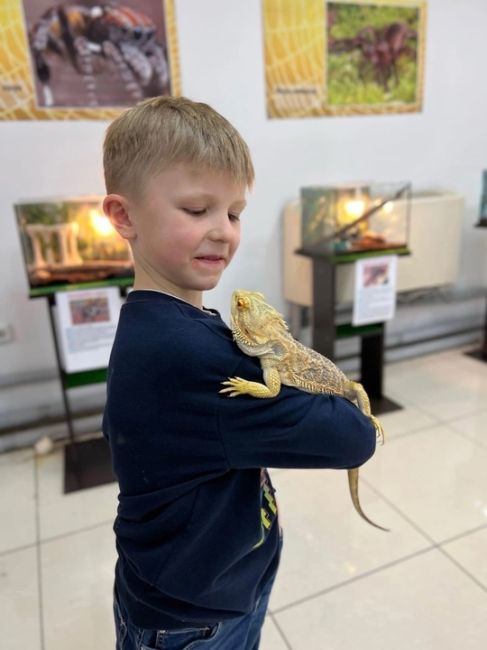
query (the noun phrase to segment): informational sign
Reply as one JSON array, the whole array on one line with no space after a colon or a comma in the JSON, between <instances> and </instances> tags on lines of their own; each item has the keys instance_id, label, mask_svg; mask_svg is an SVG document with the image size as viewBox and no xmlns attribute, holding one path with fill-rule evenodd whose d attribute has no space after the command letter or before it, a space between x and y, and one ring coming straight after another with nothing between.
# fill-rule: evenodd
<instances>
[{"instance_id":1,"label":"informational sign","mask_svg":"<svg viewBox=\"0 0 487 650\"><path fill-rule=\"evenodd\" d=\"M396 299L397 256L382 256L359 260L355 264L355 284L352 322L354 326L383 322L392 319L395 313Z\"/></svg>"},{"instance_id":2,"label":"informational sign","mask_svg":"<svg viewBox=\"0 0 487 650\"><path fill-rule=\"evenodd\" d=\"M131 106L146 98L161 95L177 95L181 93L174 0L122 0L115 2L98 2L94 0L1 0L0 9L0 120L73 120L90 119L109 120L117 116L122 108Z\"/></svg>"},{"instance_id":3,"label":"informational sign","mask_svg":"<svg viewBox=\"0 0 487 650\"><path fill-rule=\"evenodd\" d=\"M106 288L65 292L57 292L56 297L56 312L57 332L63 370L68 373L83 371L107 367L118 321L121 304L120 292L116 286Z\"/></svg>"}]
</instances>

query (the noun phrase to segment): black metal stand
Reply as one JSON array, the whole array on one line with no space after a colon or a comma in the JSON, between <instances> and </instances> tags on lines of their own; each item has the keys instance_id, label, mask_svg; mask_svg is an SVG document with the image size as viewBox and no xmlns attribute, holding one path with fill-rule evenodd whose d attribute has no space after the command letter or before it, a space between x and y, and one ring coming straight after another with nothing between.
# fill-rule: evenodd
<instances>
[{"instance_id":1,"label":"black metal stand","mask_svg":"<svg viewBox=\"0 0 487 650\"><path fill-rule=\"evenodd\" d=\"M485 324L484 326L483 341L479 349L467 352L467 355L480 361L487 362L487 304L486 306ZM478 222L476 225L477 228L487 228L487 217L484 212L487 208L487 196L485 193L487 190L487 169L483 173L483 191L481 205L481 214Z\"/></svg>"},{"instance_id":2,"label":"black metal stand","mask_svg":"<svg viewBox=\"0 0 487 650\"><path fill-rule=\"evenodd\" d=\"M371 409L374 414L382 414L401 409L401 405L386 397L383 393L384 344L385 334L385 326L383 322L378 325L378 331L374 333L361 335L361 382L369 397L371 405Z\"/></svg>"},{"instance_id":3,"label":"black metal stand","mask_svg":"<svg viewBox=\"0 0 487 650\"><path fill-rule=\"evenodd\" d=\"M64 492L68 493L116 481L112 471L109 446L104 438L99 438L76 442L73 425L73 418L67 392L70 388L106 380L106 369L68 374L62 369L61 355L58 340L54 315L55 301L55 295L51 293L48 297L48 308L58 370L69 437L69 441L65 448L64 462Z\"/></svg>"},{"instance_id":4,"label":"black metal stand","mask_svg":"<svg viewBox=\"0 0 487 650\"><path fill-rule=\"evenodd\" d=\"M361 340L361 382L369 397L373 413L378 415L400 409L403 407L383 395L384 341L385 323L380 323L370 326L353 327L352 325L340 326L335 326L335 271L336 265L342 263L339 258L310 253L302 248L298 253L311 257L312 261L313 293L312 326L312 348L332 360L335 358L335 341L337 337L354 336L359 336Z\"/></svg>"},{"instance_id":5,"label":"black metal stand","mask_svg":"<svg viewBox=\"0 0 487 650\"><path fill-rule=\"evenodd\" d=\"M480 361L487 362L487 305L486 307L485 321L484 328L483 337L483 341L480 348L476 350L470 351L465 354Z\"/></svg>"}]
</instances>

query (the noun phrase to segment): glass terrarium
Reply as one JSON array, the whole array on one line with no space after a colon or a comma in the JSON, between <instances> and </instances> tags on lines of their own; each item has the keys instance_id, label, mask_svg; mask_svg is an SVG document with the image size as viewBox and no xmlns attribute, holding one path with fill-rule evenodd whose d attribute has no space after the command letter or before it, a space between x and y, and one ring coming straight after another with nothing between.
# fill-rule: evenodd
<instances>
[{"instance_id":1,"label":"glass terrarium","mask_svg":"<svg viewBox=\"0 0 487 650\"><path fill-rule=\"evenodd\" d=\"M26 269L31 291L35 290L37 295L42 295L41 287L47 293L61 285L81 284L133 277L133 261L129 247L113 228L101 209L101 197L90 196L26 202L15 204L15 209Z\"/></svg>"},{"instance_id":2,"label":"glass terrarium","mask_svg":"<svg viewBox=\"0 0 487 650\"><path fill-rule=\"evenodd\" d=\"M410 212L411 186L408 182L396 183L364 183L330 186L314 186L301 188L302 226L302 251L308 253L337 255L379 250L390 251L407 248L408 244Z\"/></svg>"}]
</instances>

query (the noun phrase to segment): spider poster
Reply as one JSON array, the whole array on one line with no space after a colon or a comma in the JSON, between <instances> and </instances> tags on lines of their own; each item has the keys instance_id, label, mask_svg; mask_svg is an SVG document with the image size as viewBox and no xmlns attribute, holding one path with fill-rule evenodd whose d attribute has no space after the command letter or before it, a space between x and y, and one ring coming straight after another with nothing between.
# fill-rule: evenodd
<instances>
[{"instance_id":1,"label":"spider poster","mask_svg":"<svg viewBox=\"0 0 487 650\"><path fill-rule=\"evenodd\" d=\"M347 115L413 112L421 111L425 41L426 2L422 0L263 0L263 9L267 106L268 117L302 117L326 115Z\"/></svg>"},{"instance_id":2,"label":"spider poster","mask_svg":"<svg viewBox=\"0 0 487 650\"><path fill-rule=\"evenodd\" d=\"M148 97L164 94L176 95L180 93L179 71L174 8L174 0L124 0L105 2L94 0L79 0L75 2L52 0L5 0L0 6L0 23L3 27L0 42L0 119L110 119L119 113L119 109L130 106Z\"/></svg>"}]
</instances>

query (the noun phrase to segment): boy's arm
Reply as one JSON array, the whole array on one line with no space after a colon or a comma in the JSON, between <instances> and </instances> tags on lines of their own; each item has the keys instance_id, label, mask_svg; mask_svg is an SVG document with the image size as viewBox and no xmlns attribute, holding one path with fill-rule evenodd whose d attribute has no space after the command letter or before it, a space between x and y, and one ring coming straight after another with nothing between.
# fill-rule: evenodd
<instances>
[{"instance_id":1,"label":"boy's arm","mask_svg":"<svg viewBox=\"0 0 487 650\"><path fill-rule=\"evenodd\" d=\"M235 468L262 467L312 468L350 468L359 466L368 460L375 452L376 432L369 419L354 405L343 398L324 395L312 395L296 389L283 386L278 396L272 399L262 400L247 396L232 398L222 396L219 405L219 426L229 465Z\"/></svg>"}]
</instances>

